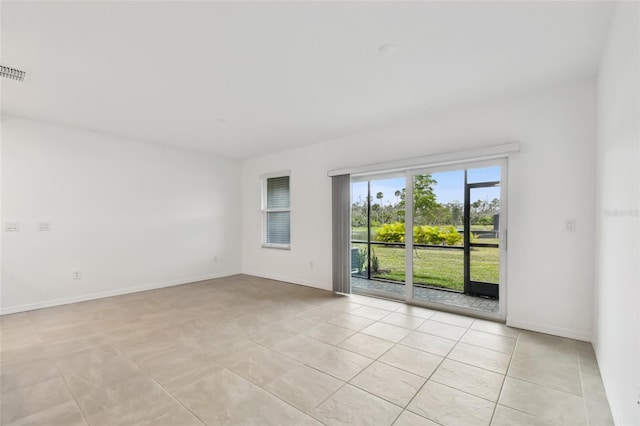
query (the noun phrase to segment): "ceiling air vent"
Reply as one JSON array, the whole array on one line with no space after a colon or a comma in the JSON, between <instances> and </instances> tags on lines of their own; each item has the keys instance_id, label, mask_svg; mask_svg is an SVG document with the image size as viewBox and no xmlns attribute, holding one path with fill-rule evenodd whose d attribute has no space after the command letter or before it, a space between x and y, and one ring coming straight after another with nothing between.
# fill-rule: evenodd
<instances>
[{"instance_id":1,"label":"ceiling air vent","mask_svg":"<svg viewBox=\"0 0 640 426\"><path fill-rule=\"evenodd\" d=\"M26 72L24 71L9 67L2 65L0 65L0 75L1 77L10 79L23 82L26 75Z\"/></svg>"}]
</instances>

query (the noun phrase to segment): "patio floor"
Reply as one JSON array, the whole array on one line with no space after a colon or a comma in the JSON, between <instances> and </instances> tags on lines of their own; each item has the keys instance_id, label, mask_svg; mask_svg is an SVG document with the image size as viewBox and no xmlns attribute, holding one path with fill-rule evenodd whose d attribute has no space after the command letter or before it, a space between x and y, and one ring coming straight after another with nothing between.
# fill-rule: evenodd
<instances>
[{"instance_id":1,"label":"patio floor","mask_svg":"<svg viewBox=\"0 0 640 426\"><path fill-rule=\"evenodd\" d=\"M426 302L437 303L460 307L470 308L493 313L498 312L499 308L499 300L473 296L462 293L448 291L422 287L414 287L414 298L417 302L421 300ZM373 280L369 280L352 276L351 279L351 285L354 293L358 293L358 290L369 290L404 297L405 293L405 284Z\"/></svg>"}]
</instances>

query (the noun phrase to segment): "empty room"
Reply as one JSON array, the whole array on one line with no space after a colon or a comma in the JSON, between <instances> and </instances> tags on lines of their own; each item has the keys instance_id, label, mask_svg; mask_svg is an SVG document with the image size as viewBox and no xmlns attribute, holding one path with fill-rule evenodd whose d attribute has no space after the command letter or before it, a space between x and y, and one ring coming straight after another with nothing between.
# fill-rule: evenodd
<instances>
[{"instance_id":1,"label":"empty room","mask_svg":"<svg viewBox=\"0 0 640 426\"><path fill-rule=\"evenodd\" d=\"M0 425L359 425L387 426L640 425L640 205L640 2L634 1L228 1L0 1L0 100Z\"/></svg>"}]
</instances>

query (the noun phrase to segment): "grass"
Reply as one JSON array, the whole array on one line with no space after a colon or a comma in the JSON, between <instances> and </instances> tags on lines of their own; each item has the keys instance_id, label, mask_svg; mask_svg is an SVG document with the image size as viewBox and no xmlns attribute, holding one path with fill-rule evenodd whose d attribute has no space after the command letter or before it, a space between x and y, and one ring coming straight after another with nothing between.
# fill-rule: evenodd
<instances>
[{"instance_id":1,"label":"grass","mask_svg":"<svg viewBox=\"0 0 640 426\"><path fill-rule=\"evenodd\" d=\"M414 267L413 282L417 284L426 284L434 286L458 290L463 290L464 281L463 272L464 255L462 250L451 249L417 248L414 251ZM483 248L475 247L471 253L471 280L475 281L495 283L499 283L499 248ZM379 246L374 246L374 251L379 260L379 271L372 273L372 277L403 282L405 281L405 249ZM354 244L354 247L365 248L365 244ZM484 238L481 242L494 242Z\"/></svg>"}]
</instances>

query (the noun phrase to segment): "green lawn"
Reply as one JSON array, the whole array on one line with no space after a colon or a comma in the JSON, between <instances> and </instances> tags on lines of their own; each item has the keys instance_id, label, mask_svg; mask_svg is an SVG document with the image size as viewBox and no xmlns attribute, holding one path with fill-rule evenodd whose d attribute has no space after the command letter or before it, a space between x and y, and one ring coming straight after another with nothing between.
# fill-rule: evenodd
<instances>
[{"instance_id":1,"label":"green lawn","mask_svg":"<svg viewBox=\"0 0 640 426\"><path fill-rule=\"evenodd\" d=\"M458 290L463 290L463 261L464 257L463 250L426 248L416 248L414 252L414 271L413 282L417 284L425 284ZM499 248L473 248L471 254L471 279L474 281L499 283ZM405 264L405 249L379 246L374 246L374 251L379 260L379 271L372 273L372 277L405 282L404 268ZM365 244L354 244L354 247L366 248ZM483 240L481 242L493 243L494 240Z\"/></svg>"}]
</instances>

